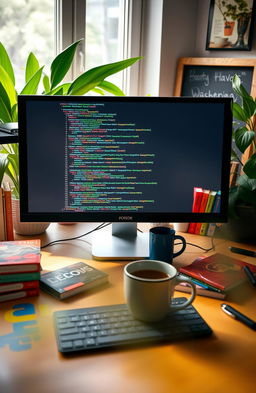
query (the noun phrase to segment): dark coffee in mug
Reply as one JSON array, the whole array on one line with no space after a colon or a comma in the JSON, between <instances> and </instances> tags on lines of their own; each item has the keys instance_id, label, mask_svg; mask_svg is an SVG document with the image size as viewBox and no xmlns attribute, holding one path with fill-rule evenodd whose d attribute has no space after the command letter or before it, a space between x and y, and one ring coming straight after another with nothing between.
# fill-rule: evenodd
<instances>
[{"instance_id":1,"label":"dark coffee in mug","mask_svg":"<svg viewBox=\"0 0 256 393\"><path fill-rule=\"evenodd\" d=\"M144 270L139 270L132 273L135 277L138 277L144 279L154 279L156 280L169 278L169 275L163 271L150 269L142 269Z\"/></svg>"}]
</instances>

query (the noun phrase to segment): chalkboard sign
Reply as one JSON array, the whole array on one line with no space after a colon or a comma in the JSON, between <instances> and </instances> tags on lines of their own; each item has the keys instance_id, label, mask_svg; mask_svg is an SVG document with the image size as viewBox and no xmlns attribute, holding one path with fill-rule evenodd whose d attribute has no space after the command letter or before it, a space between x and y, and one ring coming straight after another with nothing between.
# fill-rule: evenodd
<instances>
[{"instance_id":1,"label":"chalkboard sign","mask_svg":"<svg viewBox=\"0 0 256 393\"><path fill-rule=\"evenodd\" d=\"M256 97L256 59L230 58L180 58L178 65L176 83L174 92L174 96L212 97L232 97L235 101L239 101L239 97L234 94L232 87L232 79L235 74L239 75L242 82L247 91L254 97ZM250 155L250 151L246 151L242 158L245 159Z\"/></svg>"},{"instance_id":2,"label":"chalkboard sign","mask_svg":"<svg viewBox=\"0 0 256 393\"><path fill-rule=\"evenodd\" d=\"M232 87L232 79L235 74L239 75L246 90L256 97L256 70L256 59L226 58L181 58L179 61L177 73L176 84L174 94L176 96L211 97L232 97L235 101L237 98L234 94Z\"/></svg>"},{"instance_id":3,"label":"chalkboard sign","mask_svg":"<svg viewBox=\"0 0 256 393\"><path fill-rule=\"evenodd\" d=\"M246 67L242 70L238 67L227 67L224 69L217 69L213 66L185 66L184 69L183 81L181 93L182 96L203 97L232 97L237 102L237 97L234 93L232 87L232 79L235 74L239 76L243 84L247 91L251 90L253 71L253 67Z\"/></svg>"}]
</instances>

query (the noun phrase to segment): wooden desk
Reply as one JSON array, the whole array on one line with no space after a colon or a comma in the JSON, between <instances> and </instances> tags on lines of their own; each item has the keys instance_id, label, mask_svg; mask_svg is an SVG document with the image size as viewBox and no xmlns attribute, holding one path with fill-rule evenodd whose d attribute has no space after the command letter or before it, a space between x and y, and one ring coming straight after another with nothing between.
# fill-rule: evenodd
<instances>
[{"instance_id":1,"label":"wooden desk","mask_svg":"<svg viewBox=\"0 0 256 393\"><path fill-rule=\"evenodd\" d=\"M76 355L66 358L57 351L51 314L55 310L112 304L124 302L122 279L123 262L101 262L91 261L90 248L84 239L57 244L44 250L42 254L42 268L54 269L78 261L85 261L109 273L109 283L80 295L61 302L42 292L39 297L11 302L0 306L0 369L0 393L69 393L73 391L77 393L98 393L102 392L121 393L167 393L171 392L180 393L191 392L204 393L229 392L236 393L255 391L256 349L256 332L229 317L221 311L219 300L197 296L194 305L213 330L215 334L209 338L157 345L134 349L110 350L100 353ZM252 318L256 319L256 290L247 283L234 292L227 302ZM47 241L85 232L93 226L92 224L79 224L72 226L61 226L53 223L41 237L43 245ZM187 264L204 252L189 245L186 252L175 260L175 264ZM187 240L202 246L210 247L210 239L206 237L184 234ZM216 239L216 250L234 256L228 249L229 245L239 244ZM19 343L15 338L17 333L22 330L27 332L27 340ZM240 259L253 263L255 259L241 255ZM176 296L184 296L180 292L176 292Z\"/></svg>"}]
</instances>

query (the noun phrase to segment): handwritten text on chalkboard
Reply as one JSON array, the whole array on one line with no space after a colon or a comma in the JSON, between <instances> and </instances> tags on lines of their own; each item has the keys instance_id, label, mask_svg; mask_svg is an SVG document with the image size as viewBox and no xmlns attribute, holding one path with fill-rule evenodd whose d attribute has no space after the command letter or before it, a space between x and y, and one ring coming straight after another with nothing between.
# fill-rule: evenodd
<instances>
[{"instance_id":1,"label":"handwritten text on chalkboard","mask_svg":"<svg viewBox=\"0 0 256 393\"><path fill-rule=\"evenodd\" d=\"M182 91L181 96L204 97L232 97L236 102L237 98L232 89L232 80L234 75L237 74L240 78L245 88L250 92L253 72L253 67L242 67L210 66L203 66L185 65L184 68Z\"/></svg>"}]
</instances>

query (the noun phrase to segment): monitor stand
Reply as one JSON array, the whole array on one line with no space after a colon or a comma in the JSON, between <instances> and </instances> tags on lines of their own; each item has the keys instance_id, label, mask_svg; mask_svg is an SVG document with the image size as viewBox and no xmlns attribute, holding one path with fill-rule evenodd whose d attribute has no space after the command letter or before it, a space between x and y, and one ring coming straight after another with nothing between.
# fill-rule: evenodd
<instances>
[{"instance_id":1,"label":"monitor stand","mask_svg":"<svg viewBox=\"0 0 256 393\"><path fill-rule=\"evenodd\" d=\"M148 258L149 254L149 238L148 233L142 233L137 231L137 223L112 223L112 234L110 231L100 230L94 234L92 245L92 255L95 260L131 260Z\"/></svg>"}]
</instances>

